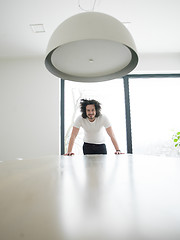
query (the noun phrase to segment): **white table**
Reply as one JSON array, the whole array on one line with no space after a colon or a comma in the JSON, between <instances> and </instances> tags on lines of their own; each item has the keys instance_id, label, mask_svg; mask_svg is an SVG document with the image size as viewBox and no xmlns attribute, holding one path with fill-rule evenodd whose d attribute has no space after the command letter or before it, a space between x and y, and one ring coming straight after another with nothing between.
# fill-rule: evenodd
<instances>
[{"instance_id":1,"label":"white table","mask_svg":"<svg viewBox=\"0 0 180 240\"><path fill-rule=\"evenodd\" d=\"M59 156L45 157L34 159L19 160L4 162L0 162L0 240L103 240L170 240L180 240L180 158L169 158L163 157L130 155L125 154L123 155L111 155L103 156L99 155L91 156L75 156L71 157Z\"/></svg>"}]
</instances>

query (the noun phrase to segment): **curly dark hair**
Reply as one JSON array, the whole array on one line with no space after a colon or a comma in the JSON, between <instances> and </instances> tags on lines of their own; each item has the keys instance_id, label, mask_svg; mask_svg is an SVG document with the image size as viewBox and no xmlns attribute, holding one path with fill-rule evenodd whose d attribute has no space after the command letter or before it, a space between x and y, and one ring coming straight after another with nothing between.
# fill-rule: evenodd
<instances>
[{"instance_id":1,"label":"curly dark hair","mask_svg":"<svg viewBox=\"0 0 180 240\"><path fill-rule=\"evenodd\" d=\"M81 99L80 104L80 108L82 115L83 118L87 118L86 111L86 106L89 105L94 105L96 110L96 116L94 117L99 117L101 114L101 104L97 101L93 99L89 100L85 99Z\"/></svg>"}]
</instances>

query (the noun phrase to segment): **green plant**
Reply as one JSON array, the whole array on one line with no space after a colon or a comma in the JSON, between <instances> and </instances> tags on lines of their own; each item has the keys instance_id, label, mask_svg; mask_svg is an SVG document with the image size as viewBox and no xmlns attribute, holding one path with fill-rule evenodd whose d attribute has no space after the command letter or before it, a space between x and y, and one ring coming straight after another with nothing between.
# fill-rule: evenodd
<instances>
[{"instance_id":1,"label":"green plant","mask_svg":"<svg viewBox=\"0 0 180 240\"><path fill-rule=\"evenodd\" d=\"M176 132L173 136L173 141L175 145L173 145L177 148L180 148L180 132Z\"/></svg>"}]
</instances>

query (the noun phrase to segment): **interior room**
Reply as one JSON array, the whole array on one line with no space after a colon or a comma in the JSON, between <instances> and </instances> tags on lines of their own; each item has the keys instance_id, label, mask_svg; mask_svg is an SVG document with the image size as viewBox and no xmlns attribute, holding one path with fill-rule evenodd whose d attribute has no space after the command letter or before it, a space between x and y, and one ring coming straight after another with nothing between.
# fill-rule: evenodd
<instances>
[{"instance_id":1,"label":"interior room","mask_svg":"<svg viewBox=\"0 0 180 240\"><path fill-rule=\"evenodd\" d=\"M180 193L179 189L180 179L178 175L180 156L179 92L180 88L180 13L180 0L153 0L149 1L137 0L46 0L19 0L15 1L7 0L1 0L0 16L1 20L0 45L0 159L0 239L5 240L18 239L33 240L50 239L72 240L81 239L114 240L169 239L173 240L180 239L180 232L178 228L180 221ZM138 61L136 66L125 75L104 81L86 82L68 79L56 75L49 71L45 63L48 52L48 44L54 32L64 21L77 14L93 12L106 14L118 20L132 36L137 51ZM67 149L74 120L79 114L79 102L81 98L94 98L102 103L103 113L109 116L123 155L116 156L110 138L106 139L108 152L107 156L84 157L82 152L83 134L79 134L74 147L75 157L63 156ZM123 214L124 222L120 216L116 216L118 209ZM71 34L76 34L78 29L74 29ZM111 196L105 192L111 192ZM95 61L90 58L90 62Z\"/></svg>"},{"instance_id":2,"label":"interior room","mask_svg":"<svg viewBox=\"0 0 180 240\"><path fill-rule=\"evenodd\" d=\"M71 16L85 11L92 10L94 1L85 0L77 1L57 1L51 2L35 1L1 1L1 20L0 57L1 79L0 83L1 109L1 144L0 159L4 161L21 158L61 154L59 149L60 141L60 121L59 116L60 80L49 72L46 68L44 64L48 42L52 34L59 24ZM104 0L95 2L94 11L105 13L114 17L123 22L133 36L138 51L139 61L137 66L130 74L147 74L151 73L156 74L172 74L179 73L180 63L180 34L178 29L179 19L178 9L179 5L179 1L152 1L148 3L141 1L110 1ZM32 26L39 24L41 28L34 32Z\"/></svg>"}]
</instances>

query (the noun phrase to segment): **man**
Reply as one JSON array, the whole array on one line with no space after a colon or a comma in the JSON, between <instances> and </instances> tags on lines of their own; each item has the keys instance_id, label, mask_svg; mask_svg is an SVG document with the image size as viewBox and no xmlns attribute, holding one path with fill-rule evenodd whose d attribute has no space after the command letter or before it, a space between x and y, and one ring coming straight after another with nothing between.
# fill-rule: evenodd
<instances>
[{"instance_id":1,"label":"man","mask_svg":"<svg viewBox=\"0 0 180 240\"><path fill-rule=\"evenodd\" d=\"M111 139L115 149L115 154L121 154L119 147L114 134L110 123L107 117L101 114L101 105L98 101L94 100L81 99L80 106L80 108L82 115L77 118L74 124L71 135L68 148L68 152L64 155L66 155L70 156L75 154L72 151L74 143L75 140L78 134L80 128L81 126L84 130L84 138L83 151L84 155L89 154L107 154L107 153L104 136L103 133L103 127L105 128L107 133Z\"/></svg>"}]
</instances>

